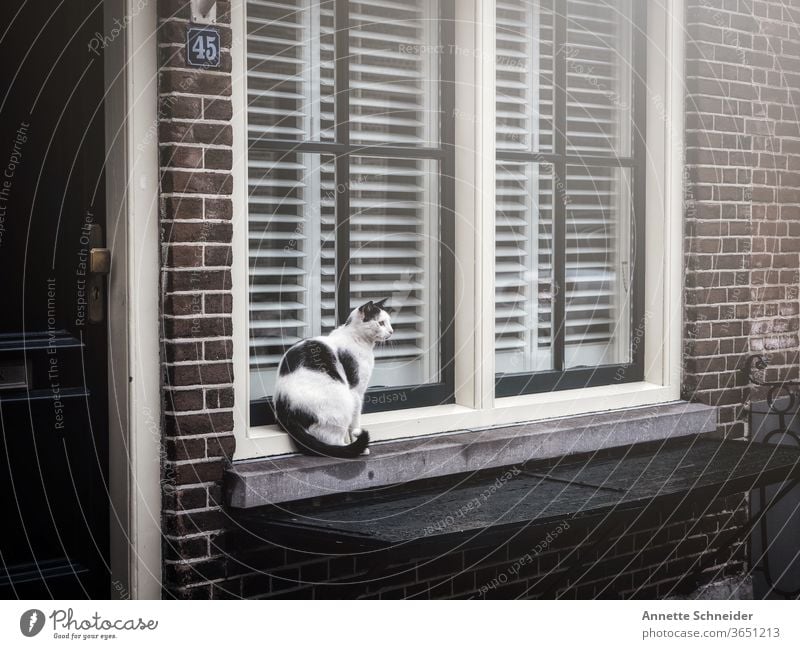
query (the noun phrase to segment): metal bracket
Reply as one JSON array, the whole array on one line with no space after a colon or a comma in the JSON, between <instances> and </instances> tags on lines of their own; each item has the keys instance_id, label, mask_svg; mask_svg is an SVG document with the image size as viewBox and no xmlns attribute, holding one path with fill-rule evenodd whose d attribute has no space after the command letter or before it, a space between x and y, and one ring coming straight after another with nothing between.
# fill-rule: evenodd
<instances>
[{"instance_id":1,"label":"metal bracket","mask_svg":"<svg viewBox=\"0 0 800 649\"><path fill-rule=\"evenodd\" d=\"M217 18L217 0L191 0L191 21L194 23L207 23L205 24L215 23Z\"/></svg>"},{"instance_id":2,"label":"metal bracket","mask_svg":"<svg viewBox=\"0 0 800 649\"><path fill-rule=\"evenodd\" d=\"M763 381L756 375L756 371L764 371L769 363L764 355L756 354L746 358L744 367L742 369L750 383L756 386L768 388L766 399L770 408L777 413L785 413L796 408L800 400L800 381L792 381L788 380L772 382ZM789 404L783 408L779 408L775 405L777 400L782 397L789 397Z\"/></svg>"}]
</instances>

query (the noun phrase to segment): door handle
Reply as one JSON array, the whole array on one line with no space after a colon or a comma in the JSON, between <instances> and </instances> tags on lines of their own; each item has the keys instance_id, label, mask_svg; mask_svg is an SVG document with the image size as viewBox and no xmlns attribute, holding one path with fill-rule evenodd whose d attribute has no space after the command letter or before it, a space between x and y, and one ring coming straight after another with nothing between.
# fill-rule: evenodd
<instances>
[{"instance_id":1,"label":"door handle","mask_svg":"<svg viewBox=\"0 0 800 649\"><path fill-rule=\"evenodd\" d=\"M102 323L105 316L105 297L106 283L104 277L110 273L111 259L110 250L104 246L104 236L102 227L98 224L92 224L89 234L89 272L87 282L88 301L87 316L89 323L94 324Z\"/></svg>"},{"instance_id":2,"label":"door handle","mask_svg":"<svg viewBox=\"0 0 800 649\"><path fill-rule=\"evenodd\" d=\"M89 272L102 275L108 275L110 271L111 258L109 248L100 247L98 248L91 248L89 254Z\"/></svg>"}]
</instances>

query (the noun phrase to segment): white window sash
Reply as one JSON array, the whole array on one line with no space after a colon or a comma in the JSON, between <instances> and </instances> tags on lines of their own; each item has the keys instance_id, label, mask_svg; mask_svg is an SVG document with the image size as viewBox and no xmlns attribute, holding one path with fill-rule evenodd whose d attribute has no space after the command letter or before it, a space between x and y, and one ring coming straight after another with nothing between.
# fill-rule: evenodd
<instances>
[{"instance_id":1,"label":"white window sash","mask_svg":"<svg viewBox=\"0 0 800 649\"><path fill-rule=\"evenodd\" d=\"M495 399L494 333L495 121L494 77L495 9L493 0L459 0L456 4L458 22L456 29L456 220L455 342L456 404L368 414L361 419L375 441L437 433L674 401L679 398L681 364L683 116L683 3L679 0L656 0L648 5L647 211L646 222L645 316L647 325L645 344L645 376L642 382ZM294 452L289 437L275 426L249 427L247 280L247 190L245 72L245 30L244 1L233 3L234 195L234 364L236 460Z\"/></svg>"}]
</instances>

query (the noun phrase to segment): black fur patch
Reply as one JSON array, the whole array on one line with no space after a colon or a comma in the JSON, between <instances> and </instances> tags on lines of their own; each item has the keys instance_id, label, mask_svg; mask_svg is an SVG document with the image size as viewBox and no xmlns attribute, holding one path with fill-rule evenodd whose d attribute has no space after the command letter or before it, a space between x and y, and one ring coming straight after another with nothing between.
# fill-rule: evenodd
<instances>
[{"instance_id":1,"label":"black fur patch","mask_svg":"<svg viewBox=\"0 0 800 649\"><path fill-rule=\"evenodd\" d=\"M301 409L295 408L284 398L279 397L274 404L276 418L281 427L291 436L299 450L310 455L344 458L355 458L361 455L368 446L370 437L368 433L364 428L354 442L344 446L330 445L319 440L309 433L308 429L317 422L317 418Z\"/></svg>"},{"instance_id":2,"label":"black fur patch","mask_svg":"<svg viewBox=\"0 0 800 649\"><path fill-rule=\"evenodd\" d=\"M385 306L386 297L376 302L370 301L359 307L358 310L362 315L362 320L366 322L377 318L381 310L389 313L393 311L390 307ZM344 325L352 325L352 317L349 315Z\"/></svg>"},{"instance_id":3,"label":"black fur patch","mask_svg":"<svg viewBox=\"0 0 800 649\"><path fill-rule=\"evenodd\" d=\"M304 429L307 430L313 425L317 423L317 418L304 410L293 408L289 401L284 398L278 398L275 402L275 413L277 421L285 429L291 426L293 422L299 425Z\"/></svg>"},{"instance_id":4,"label":"black fur patch","mask_svg":"<svg viewBox=\"0 0 800 649\"><path fill-rule=\"evenodd\" d=\"M375 320L380 314L386 298L374 303L371 301L359 307L359 311L363 314L363 321L368 321Z\"/></svg>"},{"instance_id":5,"label":"black fur patch","mask_svg":"<svg viewBox=\"0 0 800 649\"><path fill-rule=\"evenodd\" d=\"M338 355L339 359L343 367L348 383L351 388L355 387L358 383L359 379L357 362L353 356L346 350L339 350Z\"/></svg>"},{"instance_id":6,"label":"black fur patch","mask_svg":"<svg viewBox=\"0 0 800 649\"><path fill-rule=\"evenodd\" d=\"M306 340L290 348L282 360L278 371L282 376L293 372L302 367L324 373L334 380L344 382L336 367L336 357L334 353L327 345L315 340Z\"/></svg>"}]
</instances>

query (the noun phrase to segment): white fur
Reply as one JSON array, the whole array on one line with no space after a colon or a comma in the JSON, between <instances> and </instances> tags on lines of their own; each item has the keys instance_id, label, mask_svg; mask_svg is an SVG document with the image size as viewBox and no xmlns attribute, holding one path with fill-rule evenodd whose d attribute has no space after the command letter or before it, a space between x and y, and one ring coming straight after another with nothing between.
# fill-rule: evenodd
<instances>
[{"instance_id":1,"label":"white fur","mask_svg":"<svg viewBox=\"0 0 800 649\"><path fill-rule=\"evenodd\" d=\"M278 376L275 388L275 397L283 396L296 408L302 409L314 415L319 422L311 426L308 432L321 441L330 445L349 445L361 434L360 419L364 394L368 386L374 366L374 345L387 340L393 332L389 315L383 309L376 319L365 322L358 308L350 314L349 324L342 325L328 335L313 338L332 349L338 355L339 350L345 350L355 359L358 370L359 383L351 389L343 368L337 365L342 381L336 381L323 372L302 368L282 376Z\"/></svg>"}]
</instances>

